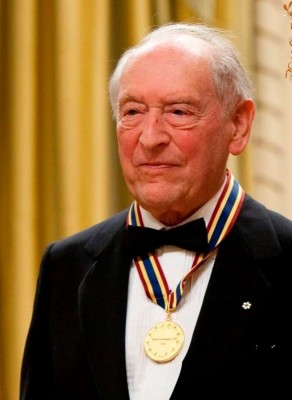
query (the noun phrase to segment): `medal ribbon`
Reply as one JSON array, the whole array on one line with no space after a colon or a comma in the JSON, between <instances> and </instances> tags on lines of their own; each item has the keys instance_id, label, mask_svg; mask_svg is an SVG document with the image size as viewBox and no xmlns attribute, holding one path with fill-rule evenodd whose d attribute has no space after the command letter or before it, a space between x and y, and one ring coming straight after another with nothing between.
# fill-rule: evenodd
<instances>
[{"instance_id":1,"label":"medal ribbon","mask_svg":"<svg viewBox=\"0 0 292 400\"><path fill-rule=\"evenodd\" d=\"M149 299L163 308L167 312L174 311L182 297L186 282L197 268L210 256L212 252L226 236L231 229L235 222L243 202L244 196L244 191L235 179L231 173L227 169L227 178L226 183L214 209L207 227L209 249L207 253L197 253L193 263L189 271L178 284L174 291L170 290L156 253L148 253L148 258L135 257L134 262L143 285L146 294ZM144 226L142 216L138 205L135 200L130 208L127 221L128 225Z\"/></svg>"}]
</instances>

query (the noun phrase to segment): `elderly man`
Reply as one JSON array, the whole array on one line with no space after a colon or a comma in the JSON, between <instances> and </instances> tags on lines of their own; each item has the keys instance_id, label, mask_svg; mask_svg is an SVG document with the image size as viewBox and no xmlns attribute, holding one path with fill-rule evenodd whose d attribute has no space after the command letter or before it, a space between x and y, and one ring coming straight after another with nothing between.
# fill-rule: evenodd
<instances>
[{"instance_id":1,"label":"elderly man","mask_svg":"<svg viewBox=\"0 0 292 400\"><path fill-rule=\"evenodd\" d=\"M126 183L134 200L129 208L99 224L66 239L50 244L44 254L40 271L32 320L26 344L22 369L21 400L69 399L74 400L142 400L208 399L214 396L231 399L277 395L280 400L288 388L286 365L291 359L290 323L291 297L288 290L291 280L291 269L288 259L292 252L292 222L260 204L246 194L227 167L228 156L242 154L248 143L255 110L249 82L231 43L220 30L200 24L173 23L163 26L152 32L137 45L123 54L110 80L110 98L116 123L119 155Z\"/></svg>"}]
</instances>

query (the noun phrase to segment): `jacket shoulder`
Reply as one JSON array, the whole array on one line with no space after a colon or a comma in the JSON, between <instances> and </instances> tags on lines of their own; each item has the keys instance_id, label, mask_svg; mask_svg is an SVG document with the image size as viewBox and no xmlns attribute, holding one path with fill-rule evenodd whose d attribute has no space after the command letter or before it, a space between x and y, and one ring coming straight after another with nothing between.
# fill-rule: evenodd
<instances>
[{"instance_id":1,"label":"jacket shoulder","mask_svg":"<svg viewBox=\"0 0 292 400\"><path fill-rule=\"evenodd\" d=\"M120 212L103 221L67 237L56 241L47 246L51 248L53 247L54 251L58 251L66 249L75 248L81 246L82 248L86 247L89 251L94 247L96 250L96 243L98 243L98 247L101 249L105 247L108 242L120 231L124 229L126 225L126 221L128 213L128 209L125 209Z\"/></svg>"},{"instance_id":2,"label":"jacket shoulder","mask_svg":"<svg viewBox=\"0 0 292 400\"><path fill-rule=\"evenodd\" d=\"M292 221L284 215L270 209L250 196L246 195L235 225L235 230L241 234L249 248L258 250L261 249L269 252L274 250L277 252L290 249L292 252Z\"/></svg>"}]
</instances>

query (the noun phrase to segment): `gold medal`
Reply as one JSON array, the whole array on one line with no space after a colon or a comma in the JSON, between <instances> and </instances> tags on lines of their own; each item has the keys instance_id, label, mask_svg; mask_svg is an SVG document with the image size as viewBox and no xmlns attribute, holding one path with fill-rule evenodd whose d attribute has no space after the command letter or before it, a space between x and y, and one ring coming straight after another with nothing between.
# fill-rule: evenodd
<instances>
[{"instance_id":1,"label":"gold medal","mask_svg":"<svg viewBox=\"0 0 292 400\"><path fill-rule=\"evenodd\" d=\"M162 363L170 361L178 355L182 348L184 341L184 333L181 327L176 323L170 320L165 320L167 321L160 322L156 324L150 329L145 338L144 343L144 347L147 355L153 360L159 363Z\"/></svg>"}]
</instances>

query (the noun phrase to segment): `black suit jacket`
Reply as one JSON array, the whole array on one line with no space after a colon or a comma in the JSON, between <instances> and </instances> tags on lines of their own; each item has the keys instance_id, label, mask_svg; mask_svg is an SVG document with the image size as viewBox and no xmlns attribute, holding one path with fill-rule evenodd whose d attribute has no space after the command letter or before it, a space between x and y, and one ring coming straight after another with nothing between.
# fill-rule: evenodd
<instances>
[{"instance_id":1,"label":"black suit jacket","mask_svg":"<svg viewBox=\"0 0 292 400\"><path fill-rule=\"evenodd\" d=\"M244 203L233 229L220 245L215 263L189 350L183 362L182 370L171 399L208 399L214 396L227 399L254 398L263 399L275 395L277 399L288 398L280 393L287 393L291 397L291 321L292 291L291 286L292 222L276 213L270 211L246 195ZM24 354L21 379L21 400L45 400L49 399L72 400L125 400L129 398L127 386L125 355L125 329L128 281L131 259L125 248L125 228L128 209L93 227L64 240L52 244L45 250L39 275L32 319ZM243 303L249 303L251 308L244 308Z\"/></svg>"}]
</instances>

